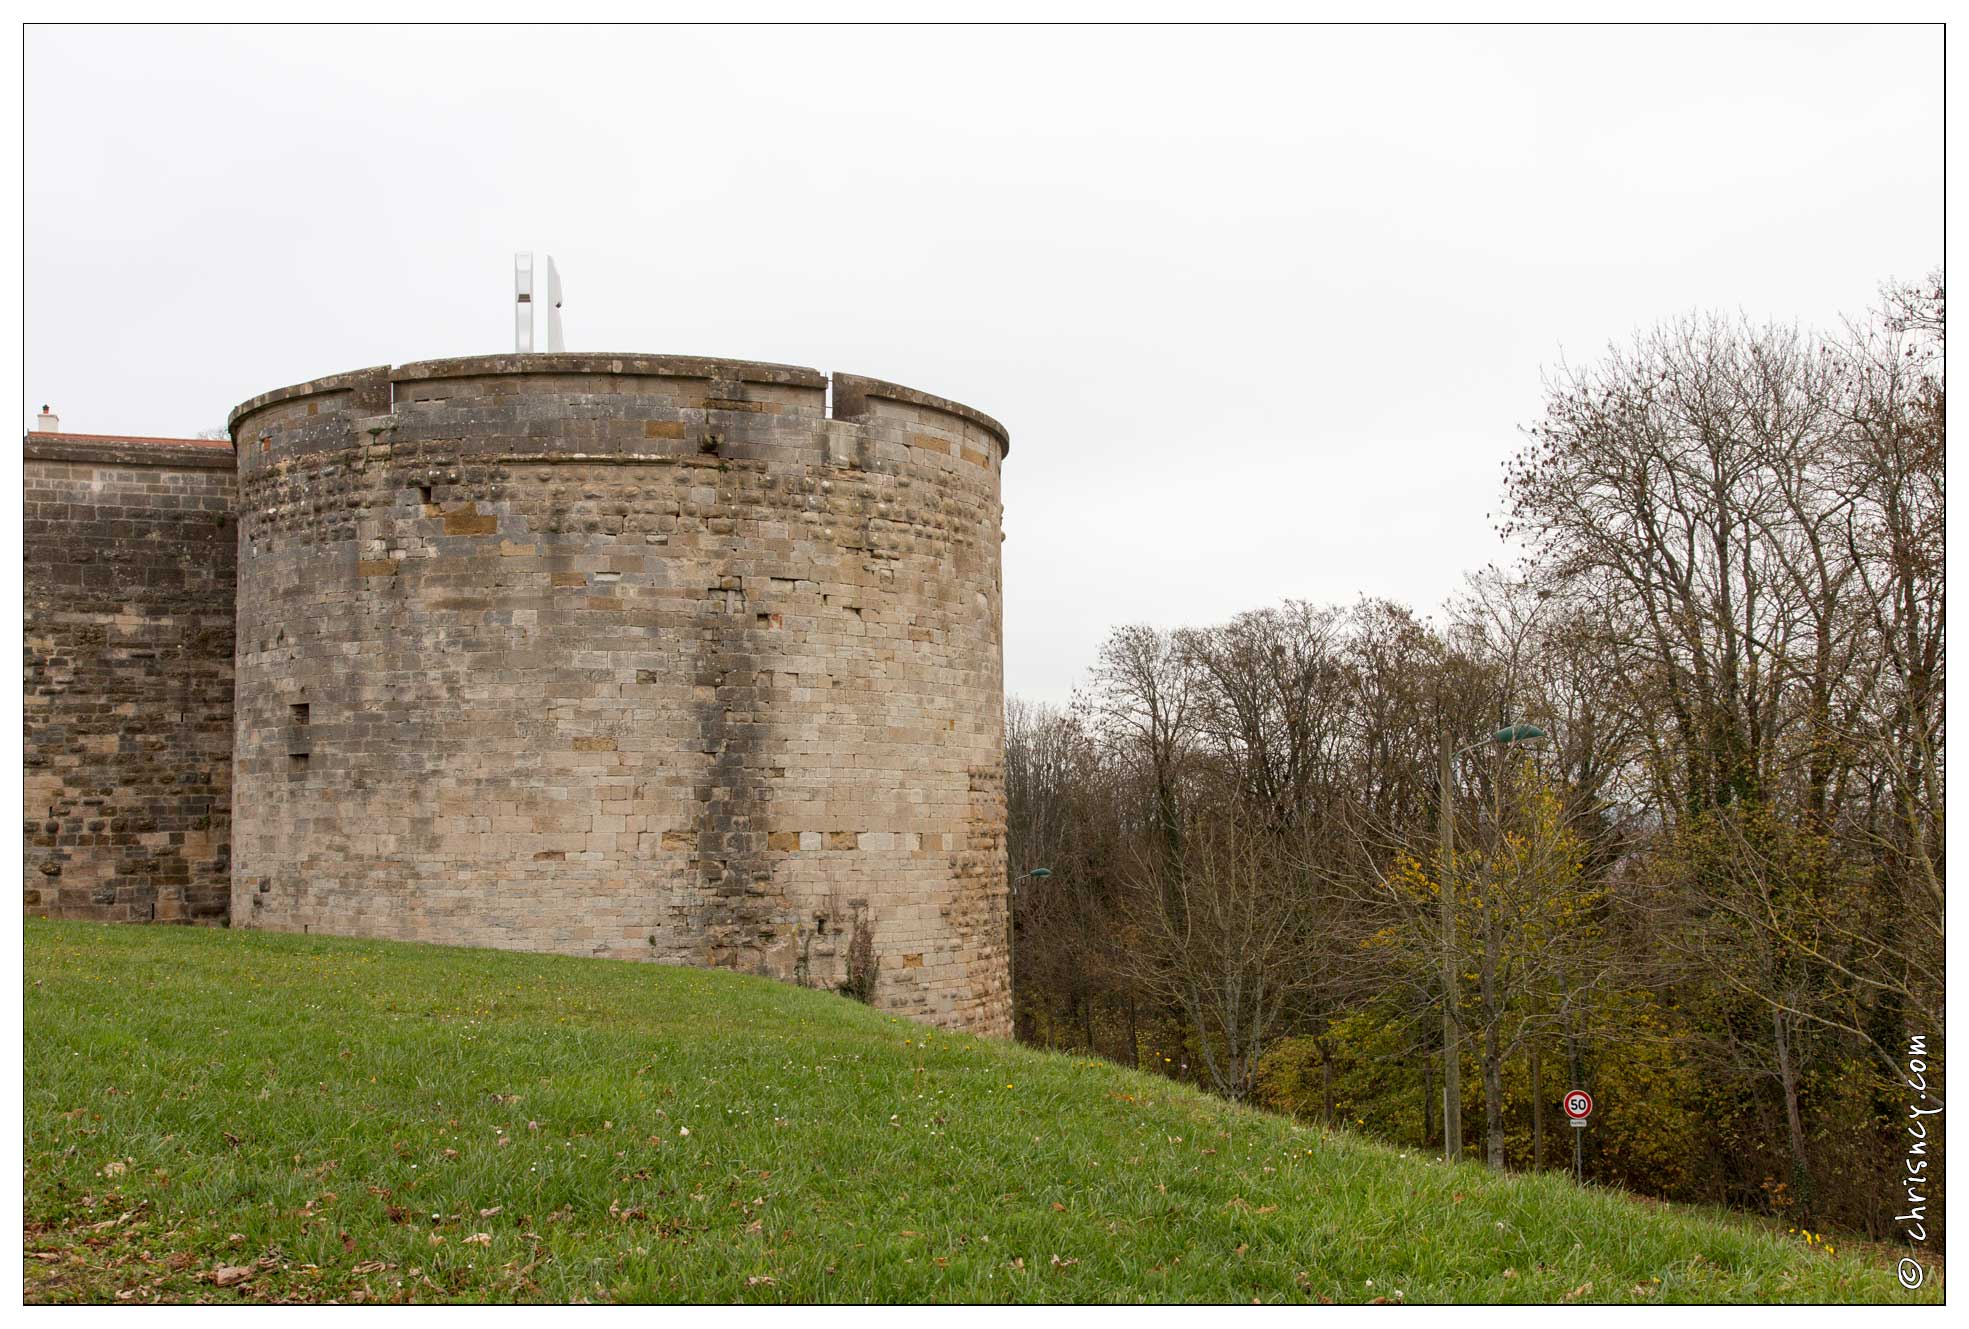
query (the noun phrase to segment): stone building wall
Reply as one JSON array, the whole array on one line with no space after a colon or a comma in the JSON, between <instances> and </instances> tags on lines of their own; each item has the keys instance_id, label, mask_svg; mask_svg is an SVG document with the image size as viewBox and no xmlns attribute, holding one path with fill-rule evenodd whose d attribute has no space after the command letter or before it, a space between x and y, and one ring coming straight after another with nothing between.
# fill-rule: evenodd
<instances>
[{"instance_id":1,"label":"stone building wall","mask_svg":"<svg viewBox=\"0 0 1969 1329\"><path fill-rule=\"evenodd\" d=\"M722 966L830 988L847 980L858 929L874 959L876 1004L949 1026L1007 1031L998 473L1007 447L1003 428L971 409L891 384L839 375L804 368L672 357L539 355L443 361L361 371L265 394L234 411L241 509L233 899L234 924Z\"/></svg>"},{"instance_id":2,"label":"stone building wall","mask_svg":"<svg viewBox=\"0 0 1969 1329\"><path fill-rule=\"evenodd\" d=\"M58 918L225 923L230 895L229 830L232 734L235 529L233 455L228 444L31 433L24 441L24 907L28 913Z\"/></svg>"}]
</instances>

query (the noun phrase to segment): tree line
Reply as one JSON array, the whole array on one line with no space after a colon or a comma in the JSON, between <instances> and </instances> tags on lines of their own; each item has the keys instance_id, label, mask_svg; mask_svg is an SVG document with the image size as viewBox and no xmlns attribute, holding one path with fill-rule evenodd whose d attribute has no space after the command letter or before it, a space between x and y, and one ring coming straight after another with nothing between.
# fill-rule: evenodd
<instances>
[{"instance_id":1,"label":"tree line","mask_svg":"<svg viewBox=\"0 0 1969 1329\"><path fill-rule=\"evenodd\" d=\"M1094 1052L1270 1106L1504 1168L1570 1167L1573 1144L1557 1105L1566 1088L1587 1087L1600 1103L1584 1143L1591 1177L1666 1198L1714 1201L1886 1237L1908 1205L1903 1173L1910 1036L1942 1066L1944 894L1943 290L1940 276L1884 291L1878 307L1829 336L1724 317L1685 316L1641 333L1591 364L1548 373L1542 414L1505 467L1503 533L1526 553L1513 567L1474 574L1438 620L1383 599L1336 607L1291 601L1202 628L1117 627L1066 709L1008 701L1006 732L1016 1034L1025 1041ZM1927 1198L1927 1230L1939 1244L1939 1196Z\"/></svg>"}]
</instances>

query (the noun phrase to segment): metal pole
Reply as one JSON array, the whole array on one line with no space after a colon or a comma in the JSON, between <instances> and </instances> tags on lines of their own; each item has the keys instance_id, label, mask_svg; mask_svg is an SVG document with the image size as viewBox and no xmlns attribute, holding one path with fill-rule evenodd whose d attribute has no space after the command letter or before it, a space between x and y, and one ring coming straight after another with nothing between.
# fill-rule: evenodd
<instances>
[{"instance_id":1,"label":"metal pole","mask_svg":"<svg viewBox=\"0 0 1969 1329\"><path fill-rule=\"evenodd\" d=\"M1583 1142L1584 1128L1575 1124L1574 1128L1575 1146L1575 1162L1576 1184L1583 1185Z\"/></svg>"},{"instance_id":2,"label":"metal pole","mask_svg":"<svg viewBox=\"0 0 1969 1329\"><path fill-rule=\"evenodd\" d=\"M1446 727L1441 733L1439 781L1439 891L1442 948L1444 1076L1444 1157L1447 1162L1457 1161L1461 1155L1460 1080L1457 967L1455 954L1456 926L1454 887L1454 825L1452 800L1451 741Z\"/></svg>"},{"instance_id":3,"label":"metal pole","mask_svg":"<svg viewBox=\"0 0 1969 1329\"><path fill-rule=\"evenodd\" d=\"M1503 787L1506 754L1509 744L1494 744L1497 752L1497 759L1494 783L1493 831L1496 837L1497 848L1495 856L1501 863L1504 844L1504 833L1501 820L1503 799Z\"/></svg>"}]
</instances>

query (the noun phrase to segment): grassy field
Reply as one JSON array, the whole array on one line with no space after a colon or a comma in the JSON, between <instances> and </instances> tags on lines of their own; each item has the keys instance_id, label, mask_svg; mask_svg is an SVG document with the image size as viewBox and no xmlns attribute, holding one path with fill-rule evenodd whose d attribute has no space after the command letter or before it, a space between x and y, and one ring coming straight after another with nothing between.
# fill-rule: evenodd
<instances>
[{"instance_id":1,"label":"grassy field","mask_svg":"<svg viewBox=\"0 0 1969 1329\"><path fill-rule=\"evenodd\" d=\"M255 933L27 922L25 937L25 1296L28 1301L1378 1301L1894 1301L1906 1299L1880 1258L1828 1252L1743 1220L1577 1189L1560 1176L1501 1178L1224 1104L1169 1081L1095 1062L926 1030L834 996L727 974L604 961Z\"/></svg>"}]
</instances>

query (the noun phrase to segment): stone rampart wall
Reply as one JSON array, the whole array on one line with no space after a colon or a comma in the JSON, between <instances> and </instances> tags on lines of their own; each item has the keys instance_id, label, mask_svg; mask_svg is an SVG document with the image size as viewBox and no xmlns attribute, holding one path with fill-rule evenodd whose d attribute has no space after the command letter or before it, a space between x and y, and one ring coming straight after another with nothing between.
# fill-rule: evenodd
<instances>
[{"instance_id":1,"label":"stone rampart wall","mask_svg":"<svg viewBox=\"0 0 1969 1329\"><path fill-rule=\"evenodd\" d=\"M234 628L234 458L229 446L36 434L24 441L24 908L40 916L101 920L226 922L230 893L230 817Z\"/></svg>"}]
</instances>

